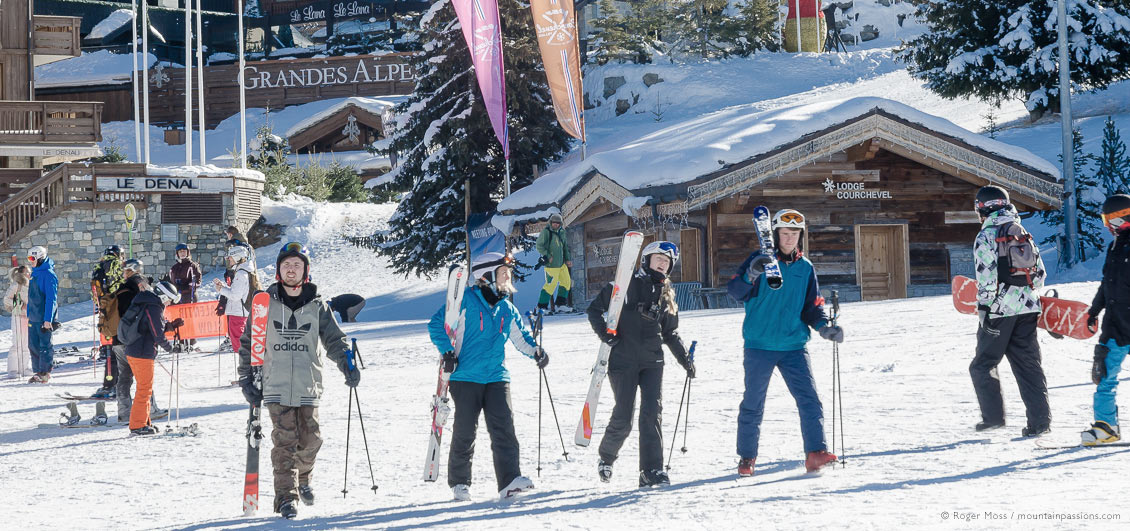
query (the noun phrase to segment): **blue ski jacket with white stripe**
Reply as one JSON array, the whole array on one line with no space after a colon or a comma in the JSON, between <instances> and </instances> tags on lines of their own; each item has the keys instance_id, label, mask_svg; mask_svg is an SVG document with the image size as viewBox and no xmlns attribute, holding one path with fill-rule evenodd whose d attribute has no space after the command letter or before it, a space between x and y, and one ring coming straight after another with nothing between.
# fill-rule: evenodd
<instances>
[{"instance_id":1,"label":"blue ski jacket with white stripe","mask_svg":"<svg viewBox=\"0 0 1130 531\"><path fill-rule=\"evenodd\" d=\"M479 286L472 286L465 289L461 307L464 314L458 325L463 337L456 370L449 379L453 381L463 381L484 384L510 380L509 373L504 364L505 354L505 344L508 339L520 352L533 359L537 346L535 339L523 320L519 311L505 295L492 306L484 297ZM446 304L438 310L431 319L428 326L430 338L441 354L455 349L444 327Z\"/></svg>"},{"instance_id":2,"label":"blue ski jacket with white stripe","mask_svg":"<svg viewBox=\"0 0 1130 531\"><path fill-rule=\"evenodd\" d=\"M754 252L742 263L737 272L727 285L728 293L735 299L744 303L745 313L742 329L745 348L775 351L790 351L803 349L810 338L809 327L818 330L828 322L823 309L824 299L820 296L814 266L798 249L796 258L789 263L778 258L784 284L777 290L770 289L763 273L751 282L748 276L749 265L760 253Z\"/></svg>"}]
</instances>

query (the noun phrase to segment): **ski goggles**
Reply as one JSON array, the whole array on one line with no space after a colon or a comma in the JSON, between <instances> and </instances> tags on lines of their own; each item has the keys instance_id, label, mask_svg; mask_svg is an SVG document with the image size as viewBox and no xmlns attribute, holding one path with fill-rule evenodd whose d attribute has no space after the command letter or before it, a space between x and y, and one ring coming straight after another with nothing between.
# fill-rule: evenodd
<instances>
[{"instance_id":1,"label":"ski goggles","mask_svg":"<svg viewBox=\"0 0 1130 531\"><path fill-rule=\"evenodd\" d=\"M985 202L975 201L974 206L975 210L988 209L988 208L1001 207L1007 206L1010 202L1006 199L993 199Z\"/></svg>"},{"instance_id":2,"label":"ski goggles","mask_svg":"<svg viewBox=\"0 0 1130 531\"><path fill-rule=\"evenodd\" d=\"M1105 225L1111 230L1127 228L1127 225L1130 224L1130 208L1106 214L1107 213L1102 214L1102 219Z\"/></svg>"},{"instance_id":3,"label":"ski goggles","mask_svg":"<svg viewBox=\"0 0 1130 531\"><path fill-rule=\"evenodd\" d=\"M305 255L309 255L307 248L302 244L298 242L289 242L284 245L279 253L299 253Z\"/></svg>"},{"instance_id":4,"label":"ski goggles","mask_svg":"<svg viewBox=\"0 0 1130 531\"><path fill-rule=\"evenodd\" d=\"M798 212L787 212L780 215L779 221L783 223L794 224L803 224L805 220L804 216Z\"/></svg>"}]
</instances>

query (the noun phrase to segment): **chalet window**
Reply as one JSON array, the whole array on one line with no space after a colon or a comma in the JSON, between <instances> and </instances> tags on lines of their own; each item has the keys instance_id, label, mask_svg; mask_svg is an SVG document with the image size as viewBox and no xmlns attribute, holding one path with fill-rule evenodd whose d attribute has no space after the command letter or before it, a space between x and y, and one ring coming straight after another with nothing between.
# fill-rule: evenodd
<instances>
[{"instance_id":1,"label":"chalet window","mask_svg":"<svg viewBox=\"0 0 1130 531\"><path fill-rule=\"evenodd\" d=\"M222 196L217 194L162 194L161 200L162 208L162 216L161 223L172 224L221 224L225 221Z\"/></svg>"}]
</instances>

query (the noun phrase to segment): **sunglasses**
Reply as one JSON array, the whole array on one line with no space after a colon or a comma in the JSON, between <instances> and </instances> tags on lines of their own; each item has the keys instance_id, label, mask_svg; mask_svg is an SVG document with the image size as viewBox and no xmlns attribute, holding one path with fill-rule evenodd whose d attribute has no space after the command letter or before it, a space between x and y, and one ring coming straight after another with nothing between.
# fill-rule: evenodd
<instances>
[{"instance_id":1,"label":"sunglasses","mask_svg":"<svg viewBox=\"0 0 1130 531\"><path fill-rule=\"evenodd\" d=\"M786 213L780 216L780 221L787 223L792 223L797 222L801 223L804 222L804 216L798 213Z\"/></svg>"},{"instance_id":2,"label":"sunglasses","mask_svg":"<svg viewBox=\"0 0 1130 531\"><path fill-rule=\"evenodd\" d=\"M1130 209L1124 209L1108 214L1102 214L1102 218L1105 225L1109 228L1122 228L1125 224L1130 223Z\"/></svg>"}]
</instances>

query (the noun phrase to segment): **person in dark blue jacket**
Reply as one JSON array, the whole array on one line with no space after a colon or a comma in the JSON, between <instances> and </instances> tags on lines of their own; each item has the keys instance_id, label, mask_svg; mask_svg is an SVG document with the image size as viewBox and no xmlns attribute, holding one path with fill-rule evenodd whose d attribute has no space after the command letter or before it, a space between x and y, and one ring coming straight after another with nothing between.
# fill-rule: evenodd
<instances>
[{"instance_id":1,"label":"person in dark blue jacket","mask_svg":"<svg viewBox=\"0 0 1130 531\"><path fill-rule=\"evenodd\" d=\"M119 324L119 331L125 326L136 326L135 339L125 344L125 352L128 363L136 380L137 392L130 411L129 425L131 436L157 434L158 430L151 424L150 409L150 398L153 392L154 368L158 345L167 352L172 352L172 345L164 334L183 325L184 321L180 318L168 323L164 317L164 308L180 299L176 286L167 281L161 281L151 288L148 282L143 280L139 284L140 290L132 300L126 315ZM131 314L137 317L132 319ZM119 336L125 335L119 332Z\"/></svg>"},{"instance_id":2,"label":"person in dark blue jacket","mask_svg":"<svg viewBox=\"0 0 1130 531\"><path fill-rule=\"evenodd\" d=\"M737 450L740 457L739 476L751 476L758 451L758 443L768 385L775 368L779 370L796 402L800 415L807 470L813 472L838 458L827 451L823 423L822 405L816 390L806 345L810 337L809 328L817 330L823 338L842 343L844 333L840 327L830 325L824 312L813 264L804 256L800 245L806 221L800 212L790 209L779 211L773 219L776 253L784 284L777 290L769 288L763 272L770 259L756 251L744 261L728 285L729 295L744 303L745 317L743 321L745 389L738 416Z\"/></svg>"},{"instance_id":3,"label":"person in dark blue jacket","mask_svg":"<svg viewBox=\"0 0 1130 531\"><path fill-rule=\"evenodd\" d=\"M52 335L56 325L58 285L58 279L54 270L54 262L48 256L46 247L36 246L29 250L28 260L32 268L27 307L29 347L34 375L29 379L29 383L47 383L50 379L50 374L53 368L53 354Z\"/></svg>"},{"instance_id":4,"label":"person in dark blue jacket","mask_svg":"<svg viewBox=\"0 0 1130 531\"><path fill-rule=\"evenodd\" d=\"M428 328L432 342L442 354L446 372L450 372L450 391L455 407L448 467L448 481L456 500L470 500L472 460L480 410L484 416L490 438L499 497L506 499L517 493L534 488L532 481L521 475L518 440L515 434L509 388L510 375L504 364L505 346L508 339L521 353L533 358L541 369L548 363L548 357L538 345L509 297L515 292L511 279L512 257L493 252L484 254L473 261L471 277L476 283L464 291L461 307L463 317L457 326L463 337L458 355L444 327L445 307L441 307L430 321Z\"/></svg>"}]
</instances>

